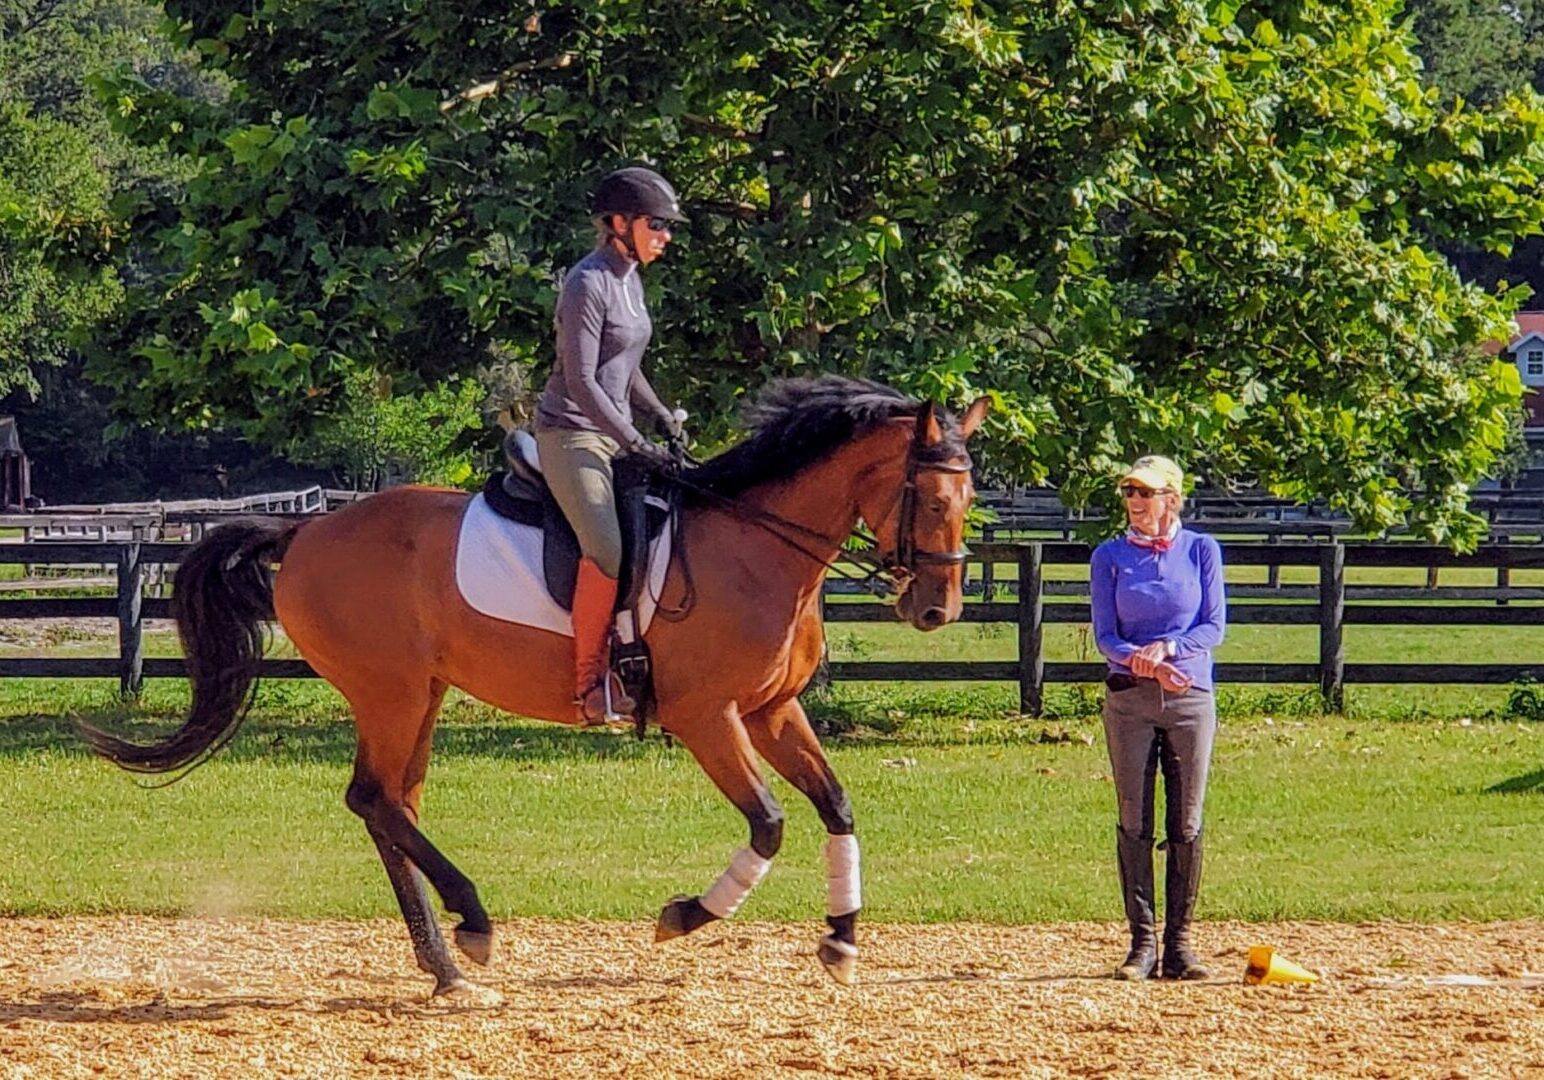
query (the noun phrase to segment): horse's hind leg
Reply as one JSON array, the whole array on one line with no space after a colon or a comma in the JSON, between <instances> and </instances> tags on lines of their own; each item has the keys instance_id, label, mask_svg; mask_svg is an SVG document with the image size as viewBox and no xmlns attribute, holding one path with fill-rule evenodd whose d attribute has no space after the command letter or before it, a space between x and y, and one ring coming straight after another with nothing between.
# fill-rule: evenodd
<instances>
[{"instance_id":1,"label":"horse's hind leg","mask_svg":"<svg viewBox=\"0 0 1544 1080\"><path fill-rule=\"evenodd\" d=\"M372 831L372 837L382 861L408 928L418 967L436 979L436 993L441 993L464 982L464 977L450 956L438 923L433 914L423 877L390 842Z\"/></svg>"},{"instance_id":2,"label":"horse's hind leg","mask_svg":"<svg viewBox=\"0 0 1544 1080\"><path fill-rule=\"evenodd\" d=\"M745 727L755 749L777 772L811 800L829 833L825 849L828 889L826 920L832 932L822 939L817 955L828 972L839 982L848 986L854 978L858 953L855 932L861 901L859 856L850 801L833 772L798 700L788 699L745 717Z\"/></svg>"},{"instance_id":3,"label":"horse's hind leg","mask_svg":"<svg viewBox=\"0 0 1544 1080\"><path fill-rule=\"evenodd\" d=\"M436 994L469 986L450 956L424 887L424 876L434 885L448 909L462 916L456 942L475 962L486 963L491 952L492 930L472 883L431 844L417 828L418 806L429 755L433 728L446 687L435 682L416 712L415 722L406 722L402 695L388 708L354 701L360 731L354 776L345 798L350 808L362 818L378 850L406 922L419 967L436 978Z\"/></svg>"}]
</instances>

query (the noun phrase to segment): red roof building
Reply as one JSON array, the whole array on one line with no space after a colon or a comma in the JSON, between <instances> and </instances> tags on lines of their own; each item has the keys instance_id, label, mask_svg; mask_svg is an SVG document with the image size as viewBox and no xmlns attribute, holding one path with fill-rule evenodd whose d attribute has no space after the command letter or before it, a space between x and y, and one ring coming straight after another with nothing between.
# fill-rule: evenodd
<instances>
[{"instance_id":1,"label":"red roof building","mask_svg":"<svg viewBox=\"0 0 1544 1080\"><path fill-rule=\"evenodd\" d=\"M1486 351L1494 353L1504 352L1511 357L1518 368L1519 375L1525 388L1524 402L1526 411L1525 426L1531 428L1544 428L1544 384L1544 311L1517 312L1514 321L1518 331L1503 350L1499 343L1489 343Z\"/></svg>"}]
</instances>

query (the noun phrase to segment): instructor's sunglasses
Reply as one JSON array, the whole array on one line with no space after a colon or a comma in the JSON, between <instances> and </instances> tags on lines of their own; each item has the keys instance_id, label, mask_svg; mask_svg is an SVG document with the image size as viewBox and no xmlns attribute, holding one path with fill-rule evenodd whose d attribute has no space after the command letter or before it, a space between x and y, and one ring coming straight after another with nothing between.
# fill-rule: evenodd
<instances>
[{"instance_id":1,"label":"instructor's sunglasses","mask_svg":"<svg viewBox=\"0 0 1544 1080\"><path fill-rule=\"evenodd\" d=\"M1148 499L1160 494L1166 494L1168 489L1155 490L1147 487L1135 484L1121 484L1118 489L1121 496L1128 499L1133 498L1139 498Z\"/></svg>"}]
</instances>

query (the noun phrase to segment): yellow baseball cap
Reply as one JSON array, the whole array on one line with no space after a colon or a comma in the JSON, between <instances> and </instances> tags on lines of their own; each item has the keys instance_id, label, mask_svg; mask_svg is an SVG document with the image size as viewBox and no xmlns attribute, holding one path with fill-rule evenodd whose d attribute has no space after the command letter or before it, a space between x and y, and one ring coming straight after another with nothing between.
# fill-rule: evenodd
<instances>
[{"instance_id":1,"label":"yellow baseball cap","mask_svg":"<svg viewBox=\"0 0 1544 1080\"><path fill-rule=\"evenodd\" d=\"M1120 479L1119 484L1132 482L1156 491L1167 490L1183 493L1184 473L1176 463L1167 457L1156 455L1148 455L1136 460Z\"/></svg>"}]
</instances>

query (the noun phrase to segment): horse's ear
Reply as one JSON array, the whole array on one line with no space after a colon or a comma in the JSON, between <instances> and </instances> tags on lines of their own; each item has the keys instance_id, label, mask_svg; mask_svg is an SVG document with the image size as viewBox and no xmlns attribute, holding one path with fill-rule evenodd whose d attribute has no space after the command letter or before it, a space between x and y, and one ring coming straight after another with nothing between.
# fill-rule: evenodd
<instances>
[{"instance_id":1,"label":"horse's ear","mask_svg":"<svg viewBox=\"0 0 1544 1080\"><path fill-rule=\"evenodd\" d=\"M963 437L968 440L979 427L990 409L991 399L985 395L973 401L962 418L960 424Z\"/></svg>"},{"instance_id":2,"label":"horse's ear","mask_svg":"<svg viewBox=\"0 0 1544 1080\"><path fill-rule=\"evenodd\" d=\"M917 416L916 441L920 446L935 446L943 440L943 434L938 418L938 412L936 403L930 400L919 409Z\"/></svg>"}]
</instances>

